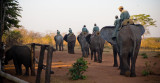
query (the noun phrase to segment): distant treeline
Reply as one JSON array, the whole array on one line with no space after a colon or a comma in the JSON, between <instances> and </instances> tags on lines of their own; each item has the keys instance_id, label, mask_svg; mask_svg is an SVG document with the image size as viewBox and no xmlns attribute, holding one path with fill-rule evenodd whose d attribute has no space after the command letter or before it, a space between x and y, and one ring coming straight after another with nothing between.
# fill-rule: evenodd
<instances>
[{"instance_id":1,"label":"distant treeline","mask_svg":"<svg viewBox=\"0 0 160 83\"><path fill-rule=\"evenodd\" d=\"M31 43L47 44L51 45L55 45L55 42L54 37L56 34L56 32L50 33L45 34L45 35L38 32L29 31L23 28L18 28L20 29L15 28L13 29L8 31L4 33L2 40L4 41L8 48L9 47L13 45L23 45ZM67 42L64 41L64 45L67 45ZM76 45L80 45L79 44L76 40ZM61 35L63 36L67 33L63 33Z\"/></svg>"},{"instance_id":2,"label":"distant treeline","mask_svg":"<svg viewBox=\"0 0 160 83\"><path fill-rule=\"evenodd\" d=\"M33 43L47 44L51 45L55 45L54 37L56 34L56 32L52 33L50 33L43 35L37 32L29 31L23 28L18 28L20 29L14 29L7 32L5 32L5 34L3 36L3 42L5 42L5 43L8 47L14 45L19 45ZM152 49L160 49L160 38L145 38L147 39L143 39L141 44L141 48ZM106 41L105 46L110 47L112 46L110 45L109 45ZM78 41L76 41L76 45L79 45ZM64 45L68 45L67 44L64 40ZM65 34L66 33L62 33L63 37Z\"/></svg>"},{"instance_id":3,"label":"distant treeline","mask_svg":"<svg viewBox=\"0 0 160 83\"><path fill-rule=\"evenodd\" d=\"M160 49L160 38L145 38L147 39L143 39L141 44L141 48L152 49Z\"/></svg>"}]
</instances>

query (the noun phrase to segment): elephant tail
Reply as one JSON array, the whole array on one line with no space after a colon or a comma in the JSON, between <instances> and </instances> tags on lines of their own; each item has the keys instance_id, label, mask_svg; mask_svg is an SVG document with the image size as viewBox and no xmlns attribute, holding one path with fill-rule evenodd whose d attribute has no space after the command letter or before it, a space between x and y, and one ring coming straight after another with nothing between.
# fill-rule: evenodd
<instances>
[{"instance_id":1,"label":"elephant tail","mask_svg":"<svg viewBox=\"0 0 160 83\"><path fill-rule=\"evenodd\" d=\"M134 58L135 53L137 41L136 43L137 38L136 40L136 35L132 30L133 38L132 36L133 40L133 51L132 55ZM130 28L131 28L131 27L130 26Z\"/></svg>"},{"instance_id":2,"label":"elephant tail","mask_svg":"<svg viewBox=\"0 0 160 83\"><path fill-rule=\"evenodd\" d=\"M133 56L134 58L136 47L136 39L134 39L134 43L133 50Z\"/></svg>"}]
</instances>

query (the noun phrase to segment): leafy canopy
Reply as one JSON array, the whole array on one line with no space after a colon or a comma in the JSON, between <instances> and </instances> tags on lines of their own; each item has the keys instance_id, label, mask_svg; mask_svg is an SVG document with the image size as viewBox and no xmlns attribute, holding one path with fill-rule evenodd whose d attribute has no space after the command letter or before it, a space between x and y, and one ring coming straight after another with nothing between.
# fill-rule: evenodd
<instances>
[{"instance_id":1,"label":"leafy canopy","mask_svg":"<svg viewBox=\"0 0 160 83\"><path fill-rule=\"evenodd\" d=\"M14 27L19 28L20 26L18 23L21 21L17 18L20 17L21 17L20 12L21 10L22 12L22 8L19 6L19 2L16 0L2 0L4 1L3 4L4 5L3 10L4 24L4 30L9 30L9 28Z\"/></svg>"},{"instance_id":2,"label":"leafy canopy","mask_svg":"<svg viewBox=\"0 0 160 83\"><path fill-rule=\"evenodd\" d=\"M143 25L146 31L145 30L146 34L149 34L149 30L146 28L150 26L155 26L156 28L156 23L155 25L156 21L151 18L150 15L142 14L138 14L140 15L133 15L129 18L133 19L135 20L133 20L135 24L139 24Z\"/></svg>"}]
</instances>

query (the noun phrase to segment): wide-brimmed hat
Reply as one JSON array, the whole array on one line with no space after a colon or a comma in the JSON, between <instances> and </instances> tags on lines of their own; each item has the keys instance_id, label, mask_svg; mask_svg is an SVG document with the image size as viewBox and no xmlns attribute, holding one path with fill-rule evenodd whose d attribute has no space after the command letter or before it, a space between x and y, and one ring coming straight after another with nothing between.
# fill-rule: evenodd
<instances>
[{"instance_id":1,"label":"wide-brimmed hat","mask_svg":"<svg viewBox=\"0 0 160 83\"><path fill-rule=\"evenodd\" d=\"M121 6L117 9L123 9L123 6Z\"/></svg>"}]
</instances>

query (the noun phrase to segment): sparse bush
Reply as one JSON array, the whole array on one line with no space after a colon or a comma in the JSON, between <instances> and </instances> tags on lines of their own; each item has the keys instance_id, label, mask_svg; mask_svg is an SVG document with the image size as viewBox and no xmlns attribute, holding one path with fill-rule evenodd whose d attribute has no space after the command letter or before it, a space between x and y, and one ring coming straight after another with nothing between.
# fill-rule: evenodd
<instances>
[{"instance_id":1,"label":"sparse bush","mask_svg":"<svg viewBox=\"0 0 160 83\"><path fill-rule=\"evenodd\" d=\"M145 70L143 70L142 73L143 76L147 76L151 73Z\"/></svg>"},{"instance_id":2,"label":"sparse bush","mask_svg":"<svg viewBox=\"0 0 160 83\"><path fill-rule=\"evenodd\" d=\"M145 68L142 72L143 77L144 76L147 76L153 74L153 71L152 70L157 63L154 63L152 66L151 62L152 61L148 62L145 62Z\"/></svg>"},{"instance_id":3,"label":"sparse bush","mask_svg":"<svg viewBox=\"0 0 160 83\"><path fill-rule=\"evenodd\" d=\"M153 57L160 57L160 54L158 54Z\"/></svg>"},{"instance_id":4,"label":"sparse bush","mask_svg":"<svg viewBox=\"0 0 160 83\"><path fill-rule=\"evenodd\" d=\"M72 79L72 80L85 79L86 79L86 76L82 75L84 72L84 70L85 72L88 67L87 65L87 61L86 61L82 58L84 57L77 59L76 63L75 63L71 66L73 67L69 69L69 73L67 74L70 74Z\"/></svg>"},{"instance_id":5,"label":"sparse bush","mask_svg":"<svg viewBox=\"0 0 160 83\"><path fill-rule=\"evenodd\" d=\"M22 33L21 35L20 31L14 30L12 31L5 32L5 35L4 33L2 40L3 38L3 40L6 44L7 47L15 45L21 45L22 43Z\"/></svg>"},{"instance_id":6,"label":"sparse bush","mask_svg":"<svg viewBox=\"0 0 160 83\"><path fill-rule=\"evenodd\" d=\"M145 53L140 54L142 55L144 59L148 58L147 54Z\"/></svg>"}]
</instances>

